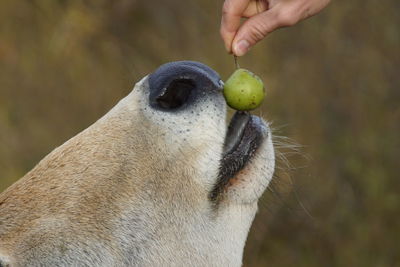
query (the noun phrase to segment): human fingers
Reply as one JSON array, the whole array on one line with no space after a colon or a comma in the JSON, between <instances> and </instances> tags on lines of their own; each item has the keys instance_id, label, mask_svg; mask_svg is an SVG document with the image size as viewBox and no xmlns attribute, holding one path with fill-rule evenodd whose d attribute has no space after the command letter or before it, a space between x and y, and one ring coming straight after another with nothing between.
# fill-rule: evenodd
<instances>
[{"instance_id":1,"label":"human fingers","mask_svg":"<svg viewBox=\"0 0 400 267\"><path fill-rule=\"evenodd\" d=\"M250 0L226 0L223 5L222 12L222 17L221 22L220 33L225 45L227 51L231 53L232 46L232 42L240 26L242 16L248 5Z\"/></svg>"},{"instance_id":2,"label":"human fingers","mask_svg":"<svg viewBox=\"0 0 400 267\"><path fill-rule=\"evenodd\" d=\"M275 7L273 8L258 14L250 18L241 25L236 34L232 43L232 52L238 56L242 56L248 52L248 50L258 42L265 38L267 34L271 32L280 27L288 26L295 22L287 20L286 22L284 18L280 18L279 9Z\"/></svg>"},{"instance_id":3,"label":"human fingers","mask_svg":"<svg viewBox=\"0 0 400 267\"><path fill-rule=\"evenodd\" d=\"M270 9L252 17L245 22L240 26L234 39L232 42L232 50L235 55L240 56L246 54L248 50L258 42L266 37L271 32L279 28L284 27L291 26L302 20L314 15L323 9L330 1L328 0L316 0L312 1L306 0L293 0L289 1L283 2L275 5Z\"/></svg>"}]
</instances>

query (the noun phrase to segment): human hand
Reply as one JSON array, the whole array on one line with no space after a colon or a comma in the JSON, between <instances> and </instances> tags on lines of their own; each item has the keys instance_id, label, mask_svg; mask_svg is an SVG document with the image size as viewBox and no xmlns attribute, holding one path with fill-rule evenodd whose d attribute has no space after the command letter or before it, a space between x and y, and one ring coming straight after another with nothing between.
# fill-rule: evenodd
<instances>
[{"instance_id":1,"label":"human hand","mask_svg":"<svg viewBox=\"0 0 400 267\"><path fill-rule=\"evenodd\" d=\"M222 18L220 32L227 51L238 56L242 56L247 53L249 49L264 38L271 32L282 27L292 26L298 22L314 15L321 11L331 0L225 0L222 11ZM244 22L241 26L241 18L249 18Z\"/></svg>"}]
</instances>

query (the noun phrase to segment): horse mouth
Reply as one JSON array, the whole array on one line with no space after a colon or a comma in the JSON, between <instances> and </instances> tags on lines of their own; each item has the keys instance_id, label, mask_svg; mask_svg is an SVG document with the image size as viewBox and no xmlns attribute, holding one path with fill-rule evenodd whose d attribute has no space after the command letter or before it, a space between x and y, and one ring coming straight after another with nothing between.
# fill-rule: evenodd
<instances>
[{"instance_id":1,"label":"horse mouth","mask_svg":"<svg viewBox=\"0 0 400 267\"><path fill-rule=\"evenodd\" d=\"M230 180L234 178L236 174L246 166L262 143L267 127L260 117L245 112L237 111L232 118L229 124L225 139L222 158L220 164L220 168L217 181L210 195L211 200L216 200L226 187Z\"/></svg>"}]
</instances>

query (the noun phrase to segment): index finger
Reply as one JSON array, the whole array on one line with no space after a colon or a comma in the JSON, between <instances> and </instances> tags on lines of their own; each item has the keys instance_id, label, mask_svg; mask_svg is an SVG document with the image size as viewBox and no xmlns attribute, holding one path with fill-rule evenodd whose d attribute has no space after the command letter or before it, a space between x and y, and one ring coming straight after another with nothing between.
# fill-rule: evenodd
<instances>
[{"instance_id":1,"label":"index finger","mask_svg":"<svg viewBox=\"0 0 400 267\"><path fill-rule=\"evenodd\" d=\"M227 51L230 52L232 51L232 42L235 36L238 29L239 29L242 16L244 12L249 4L250 0L225 0L222 10L222 16L220 32L225 45Z\"/></svg>"}]
</instances>

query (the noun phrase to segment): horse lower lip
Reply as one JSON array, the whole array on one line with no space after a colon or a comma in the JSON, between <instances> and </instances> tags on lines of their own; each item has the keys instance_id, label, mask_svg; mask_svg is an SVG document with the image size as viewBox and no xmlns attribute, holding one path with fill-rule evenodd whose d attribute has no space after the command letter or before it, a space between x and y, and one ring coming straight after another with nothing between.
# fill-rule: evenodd
<instances>
[{"instance_id":1,"label":"horse lower lip","mask_svg":"<svg viewBox=\"0 0 400 267\"><path fill-rule=\"evenodd\" d=\"M225 140L224 147L224 154L228 153L236 148L238 145L243 136L244 130L250 120L250 116L249 113L245 112L236 112L232 118L228 127L228 129Z\"/></svg>"},{"instance_id":2,"label":"horse lower lip","mask_svg":"<svg viewBox=\"0 0 400 267\"><path fill-rule=\"evenodd\" d=\"M229 182L239 171L243 169L255 153L257 149L261 144L263 140L263 122L259 117L252 115L245 115L248 116L246 123L242 122L239 125L244 125L240 135L231 149L223 154L220 164L220 170L217 181L213 189L210 193L210 197L212 200L216 200L221 192L222 192Z\"/></svg>"}]
</instances>

